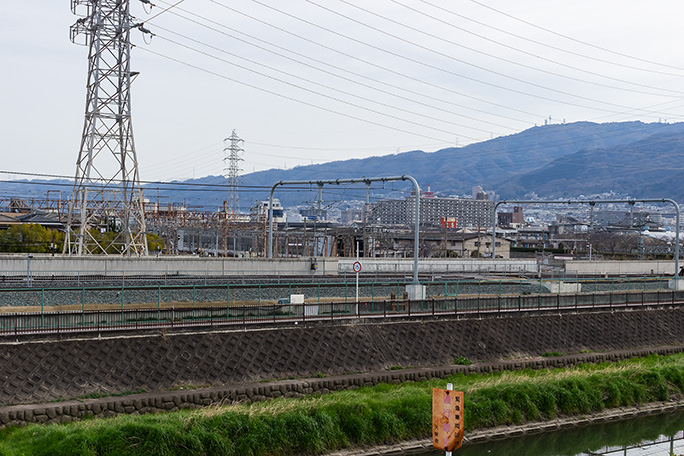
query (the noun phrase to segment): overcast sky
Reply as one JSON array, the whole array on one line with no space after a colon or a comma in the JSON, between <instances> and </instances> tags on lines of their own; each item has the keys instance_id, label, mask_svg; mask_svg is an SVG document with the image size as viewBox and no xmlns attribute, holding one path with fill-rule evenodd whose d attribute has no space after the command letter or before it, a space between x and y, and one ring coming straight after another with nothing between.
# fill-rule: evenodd
<instances>
[{"instance_id":1,"label":"overcast sky","mask_svg":"<svg viewBox=\"0 0 684 456\"><path fill-rule=\"evenodd\" d=\"M289 0L186 0L144 24L156 35L148 44L138 30L132 31L132 70L141 72L132 88L133 125L141 180L169 180L224 174L224 140L234 129L244 141L244 172L416 150L434 151L448 146L461 146L552 122L641 120L647 122L684 120L684 57L681 20L684 15L682 0L639 1L633 0L518 1L490 0ZM76 21L68 1L36 0L0 3L0 50L2 99L0 113L1 170L73 176L84 119L88 48L70 43L68 27ZM131 0L131 12L140 22L157 15L178 0L157 0L149 13L138 0Z\"/></svg>"}]
</instances>

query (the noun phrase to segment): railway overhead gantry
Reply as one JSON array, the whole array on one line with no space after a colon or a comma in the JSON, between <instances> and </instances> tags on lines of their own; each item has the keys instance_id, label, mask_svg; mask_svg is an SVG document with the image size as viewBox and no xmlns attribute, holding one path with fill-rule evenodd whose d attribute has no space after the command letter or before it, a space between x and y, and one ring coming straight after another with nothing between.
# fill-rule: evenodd
<instances>
[{"instance_id":1,"label":"railway overhead gantry","mask_svg":"<svg viewBox=\"0 0 684 456\"><path fill-rule=\"evenodd\" d=\"M268 222L268 258L273 258L273 198L275 190L278 186L291 185L317 185L320 192L325 184L329 185L352 184L361 183L365 184L368 190L372 182L409 181L413 184L416 197L415 202L414 237L413 285L419 285L418 274L418 265L420 214L420 188L416 179L408 175L383 177L341 179L323 180L294 180L286 181L282 180L277 182L272 186L269 199Z\"/></svg>"}]
</instances>

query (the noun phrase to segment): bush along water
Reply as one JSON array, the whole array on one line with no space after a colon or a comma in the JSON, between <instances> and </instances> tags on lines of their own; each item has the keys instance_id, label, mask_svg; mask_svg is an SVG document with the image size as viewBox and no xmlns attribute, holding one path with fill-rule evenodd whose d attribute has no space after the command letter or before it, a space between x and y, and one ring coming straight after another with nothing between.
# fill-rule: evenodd
<instances>
[{"instance_id":1,"label":"bush along water","mask_svg":"<svg viewBox=\"0 0 684 456\"><path fill-rule=\"evenodd\" d=\"M684 354L664 357L653 356L621 362L579 366L571 369L529 370L483 375L456 375L444 380L378 386L295 399L278 399L265 402L211 407L200 410L141 416L126 416L61 425L32 425L0 431L0 456L31 455L241 455L315 455L351 446L372 445L429 437L431 421L431 395L433 387L443 387L449 381L465 393L465 414L466 432L487 427L553 419L560 416L586 415L605 409L682 397L684 392Z\"/></svg>"}]
</instances>

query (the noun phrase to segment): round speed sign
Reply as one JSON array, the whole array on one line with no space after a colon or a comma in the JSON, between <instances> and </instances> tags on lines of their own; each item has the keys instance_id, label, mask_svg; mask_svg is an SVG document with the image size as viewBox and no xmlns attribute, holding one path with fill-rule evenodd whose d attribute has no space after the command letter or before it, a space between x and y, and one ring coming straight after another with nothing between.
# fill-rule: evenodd
<instances>
[{"instance_id":1,"label":"round speed sign","mask_svg":"<svg viewBox=\"0 0 684 456\"><path fill-rule=\"evenodd\" d=\"M361 271L362 267L361 263L357 261L354 263L353 264L353 269L355 273L359 273Z\"/></svg>"}]
</instances>

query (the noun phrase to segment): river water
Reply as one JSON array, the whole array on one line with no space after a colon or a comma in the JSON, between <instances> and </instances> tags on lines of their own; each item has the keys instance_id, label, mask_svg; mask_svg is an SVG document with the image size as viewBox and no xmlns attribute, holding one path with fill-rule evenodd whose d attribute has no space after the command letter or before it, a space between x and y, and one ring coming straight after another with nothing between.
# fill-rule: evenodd
<instances>
[{"instance_id":1,"label":"river water","mask_svg":"<svg viewBox=\"0 0 684 456\"><path fill-rule=\"evenodd\" d=\"M580 456L599 455L622 456L669 456L672 452L676 455L684 455L684 411L671 414L664 414L644 417L622 421L592 425L549 433L539 434L488 442L466 446L454 452L454 456L490 456L494 455L535 456ZM411 456L433 456L444 455L444 451L429 451L421 453L411 453Z\"/></svg>"}]
</instances>

